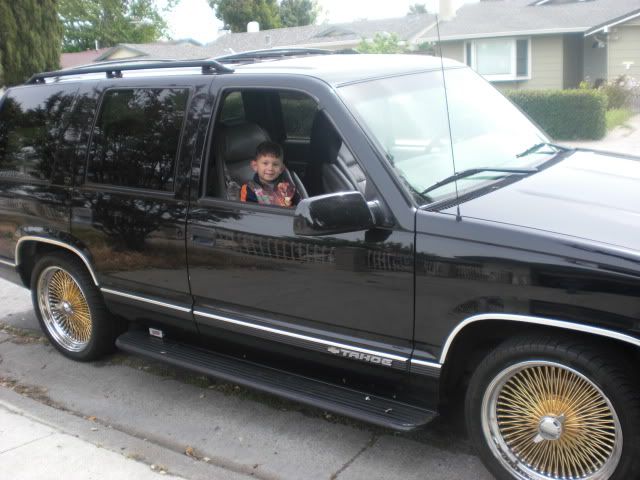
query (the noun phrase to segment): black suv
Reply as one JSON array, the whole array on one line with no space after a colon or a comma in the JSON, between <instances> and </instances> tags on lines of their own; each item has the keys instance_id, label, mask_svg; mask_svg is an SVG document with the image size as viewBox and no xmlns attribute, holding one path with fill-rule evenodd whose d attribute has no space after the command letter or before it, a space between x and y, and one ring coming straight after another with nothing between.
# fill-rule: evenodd
<instances>
[{"instance_id":1,"label":"black suv","mask_svg":"<svg viewBox=\"0 0 640 480\"><path fill-rule=\"evenodd\" d=\"M2 275L31 289L38 320L54 347L75 360L92 360L117 346L121 349L405 432L428 423L440 408L464 398L468 431L488 467L499 479L638 479L640 457L640 400L635 369L640 345L640 163L638 158L559 147L489 85L463 64L424 56L310 55L265 61L247 56L217 61L108 64L36 75L25 85L7 90L0 104L0 268ZM277 141L301 199L295 209L239 201L238 188L254 176L250 164L259 142Z\"/></svg>"}]
</instances>

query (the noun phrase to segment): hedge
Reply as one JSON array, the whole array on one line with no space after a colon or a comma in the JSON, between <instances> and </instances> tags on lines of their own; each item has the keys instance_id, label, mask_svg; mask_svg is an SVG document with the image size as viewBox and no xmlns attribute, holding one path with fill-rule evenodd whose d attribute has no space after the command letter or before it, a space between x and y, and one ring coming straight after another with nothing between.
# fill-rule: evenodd
<instances>
[{"instance_id":1,"label":"hedge","mask_svg":"<svg viewBox=\"0 0 640 480\"><path fill-rule=\"evenodd\" d=\"M606 121L605 114L607 107L607 96L601 92L594 90L512 90L505 92L506 96L526 113L544 130L552 137L559 140L584 139L601 139L606 133Z\"/></svg>"}]
</instances>

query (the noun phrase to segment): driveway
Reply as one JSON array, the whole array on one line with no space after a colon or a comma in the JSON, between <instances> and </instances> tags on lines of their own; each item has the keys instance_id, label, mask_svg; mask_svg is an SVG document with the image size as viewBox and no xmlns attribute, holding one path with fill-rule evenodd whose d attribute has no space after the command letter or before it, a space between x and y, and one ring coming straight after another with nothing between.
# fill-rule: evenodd
<instances>
[{"instance_id":1,"label":"driveway","mask_svg":"<svg viewBox=\"0 0 640 480\"><path fill-rule=\"evenodd\" d=\"M640 157L640 114L637 114L628 120L625 125L617 127L609 132L602 140L594 141L570 141L560 142L564 145L575 147L609 151L614 152L638 156Z\"/></svg>"}]
</instances>

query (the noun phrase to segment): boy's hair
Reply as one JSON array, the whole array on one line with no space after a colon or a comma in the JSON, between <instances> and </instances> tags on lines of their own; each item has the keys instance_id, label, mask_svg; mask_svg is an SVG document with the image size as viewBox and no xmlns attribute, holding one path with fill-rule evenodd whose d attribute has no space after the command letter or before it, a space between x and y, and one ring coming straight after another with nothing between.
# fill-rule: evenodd
<instances>
[{"instance_id":1,"label":"boy's hair","mask_svg":"<svg viewBox=\"0 0 640 480\"><path fill-rule=\"evenodd\" d=\"M255 157L256 159L261 156L273 156L281 160L283 159L283 150L281 146L277 143L268 140L260 143L256 148L256 153Z\"/></svg>"}]
</instances>

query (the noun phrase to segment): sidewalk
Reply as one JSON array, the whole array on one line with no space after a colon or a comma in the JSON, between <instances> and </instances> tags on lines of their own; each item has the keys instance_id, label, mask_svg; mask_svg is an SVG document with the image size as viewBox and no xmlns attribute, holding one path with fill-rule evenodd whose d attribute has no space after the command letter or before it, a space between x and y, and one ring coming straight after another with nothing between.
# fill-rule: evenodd
<instances>
[{"instance_id":1,"label":"sidewalk","mask_svg":"<svg viewBox=\"0 0 640 480\"><path fill-rule=\"evenodd\" d=\"M608 151L638 156L640 157L640 113L629 119L625 125L617 127L608 133L603 139L596 141L568 141L560 142L564 145L575 147Z\"/></svg>"},{"instance_id":2,"label":"sidewalk","mask_svg":"<svg viewBox=\"0 0 640 480\"><path fill-rule=\"evenodd\" d=\"M149 466L63 432L4 401L0 400L0 464L3 472L9 473L11 480L39 480L58 479L64 476L65 480L89 480L93 479L108 480L134 479L139 480L157 480L160 474L165 479L177 480L180 478L164 473L160 466L152 470Z\"/></svg>"}]
</instances>

